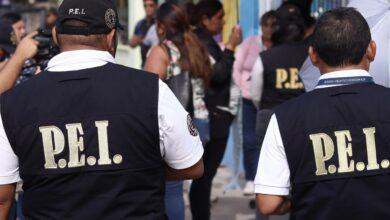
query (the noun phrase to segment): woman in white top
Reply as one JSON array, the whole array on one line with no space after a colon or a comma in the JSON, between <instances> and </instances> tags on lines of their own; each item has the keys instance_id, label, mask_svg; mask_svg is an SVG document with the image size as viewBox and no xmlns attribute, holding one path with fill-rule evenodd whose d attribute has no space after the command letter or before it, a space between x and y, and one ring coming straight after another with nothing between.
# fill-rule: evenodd
<instances>
[{"instance_id":1,"label":"woman in white top","mask_svg":"<svg viewBox=\"0 0 390 220\"><path fill-rule=\"evenodd\" d=\"M157 33L159 37L160 44L152 48L145 65L145 70L151 72L158 74L162 80L168 84L179 100L194 119L194 124L198 129L202 141L207 141L209 135L208 122L209 117L204 98L209 79L209 75L212 71L211 62L207 51L192 32L186 16L182 9L173 4L167 3L163 3L160 7L157 13ZM167 183L166 194L166 208L169 219L184 220L184 215L183 186L182 182L172 182ZM179 88L173 86L179 84ZM198 131L194 130L195 134Z\"/></svg>"}]
</instances>

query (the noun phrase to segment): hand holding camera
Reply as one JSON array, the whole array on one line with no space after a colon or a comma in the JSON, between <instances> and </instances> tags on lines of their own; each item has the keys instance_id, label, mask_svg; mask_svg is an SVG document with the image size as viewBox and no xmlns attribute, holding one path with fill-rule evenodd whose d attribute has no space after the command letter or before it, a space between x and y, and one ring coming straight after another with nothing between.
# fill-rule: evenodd
<instances>
[{"instance_id":1,"label":"hand holding camera","mask_svg":"<svg viewBox=\"0 0 390 220\"><path fill-rule=\"evenodd\" d=\"M29 34L21 40L21 41L16 49L14 56L16 56L23 60L25 60L29 59L33 57L37 54L39 42L33 38L39 33L36 31Z\"/></svg>"}]
</instances>

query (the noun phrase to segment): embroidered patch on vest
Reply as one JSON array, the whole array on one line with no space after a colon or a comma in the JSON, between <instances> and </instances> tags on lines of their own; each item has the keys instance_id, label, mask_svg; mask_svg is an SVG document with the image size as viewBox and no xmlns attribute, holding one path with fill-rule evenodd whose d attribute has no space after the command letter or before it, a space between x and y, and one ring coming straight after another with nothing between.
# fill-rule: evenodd
<instances>
[{"instance_id":1,"label":"embroidered patch on vest","mask_svg":"<svg viewBox=\"0 0 390 220\"><path fill-rule=\"evenodd\" d=\"M187 123L189 131L192 136L198 136L198 131L194 125L193 126L193 121L190 115L188 115L187 118Z\"/></svg>"}]
</instances>

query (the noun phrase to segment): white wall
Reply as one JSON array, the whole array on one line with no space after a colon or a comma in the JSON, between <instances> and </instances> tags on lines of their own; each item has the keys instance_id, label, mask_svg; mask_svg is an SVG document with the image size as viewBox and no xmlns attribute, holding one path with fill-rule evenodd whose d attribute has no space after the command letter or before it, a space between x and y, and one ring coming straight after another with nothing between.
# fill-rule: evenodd
<instances>
[{"instance_id":1,"label":"white wall","mask_svg":"<svg viewBox=\"0 0 390 220\"><path fill-rule=\"evenodd\" d=\"M118 48L116 58L117 62L123 65L139 69L141 66L141 56L139 47L134 49L132 49L127 45L119 45ZM128 0L128 6L129 4L128 13L129 35L130 39L134 32L135 27L138 21L144 18L145 17L145 13L143 5L143 0Z\"/></svg>"}]
</instances>

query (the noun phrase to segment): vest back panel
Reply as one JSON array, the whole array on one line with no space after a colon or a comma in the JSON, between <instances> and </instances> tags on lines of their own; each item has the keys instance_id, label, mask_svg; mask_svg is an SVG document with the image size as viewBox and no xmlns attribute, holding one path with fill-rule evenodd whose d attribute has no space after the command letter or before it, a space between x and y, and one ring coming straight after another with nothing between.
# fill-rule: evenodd
<instances>
[{"instance_id":1,"label":"vest back panel","mask_svg":"<svg viewBox=\"0 0 390 220\"><path fill-rule=\"evenodd\" d=\"M299 71L308 55L307 50L308 52L307 46L303 43L295 43L293 44L286 44L280 45L265 51L260 54L264 68L264 83L262 97L260 105L261 109L271 109L280 104L290 99L298 96L304 93L304 87L299 75Z\"/></svg>"},{"instance_id":2,"label":"vest back panel","mask_svg":"<svg viewBox=\"0 0 390 220\"><path fill-rule=\"evenodd\" d=\"M357 84L323 89L318 89L278 106L275 110L291 173L292 193L292 219L314 219L318 220L333 219L352 219L356 220L371 219L390 219L390 212L388 208L390 204L390 192L388 188L390 181L389 171L390 147L390 138L388 134L390 130L390 90L372 83Z\"/></svg>"},{"instance_id":3,"label":"vest back panel","mask_svg":"<svg viewBox=\"0 0 390 220\"><path fill-rule=\"evenodd\" d=\"M2 115L6 132L12 146L19 159L20 173L24 183L24 213L28 219L164 219L164 164L159 147L158 108L158 76L110 63L101 67L71 72L45 72L5 93L1 98Z\"/></svg>"}]
</instances>

